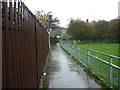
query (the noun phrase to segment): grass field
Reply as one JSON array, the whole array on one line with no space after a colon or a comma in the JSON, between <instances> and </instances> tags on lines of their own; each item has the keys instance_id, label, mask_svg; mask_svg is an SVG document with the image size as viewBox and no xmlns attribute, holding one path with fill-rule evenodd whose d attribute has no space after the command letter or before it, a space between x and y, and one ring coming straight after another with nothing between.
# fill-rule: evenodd
<instances>
[{"instance_id":1,"label":"grass field","mask_svg":"<svg viewBox=\"0 0 120 90\"><path fill-rule=\"evenodd\" d=\"M120 51L118 51L118 47L120 44L80 44L82 45L78 45L84 47L95 50L105 53L119 57L119 54L117 53L120 53Z\"/></svg>"},{"instance_id":2,"label":"grass field","mask_svg":"<svg viewBox=\"0 0 120 90\"><path fill-rule=\"evenodd\" d=\"M119 57L120 51L119 52L118 47L120 44L81 44L77 45L79 46L91 49L101 52L111 55ZM90 52L90 54L102 59L106 61L109 61L109 57L104 55L99 54L94 52ZM120 66L120 62L119 64L120 60L114 59L113 60L113 64L118 65L116 66ZM82 51L87 53L88 51L89 50L83 49L81 48ZM76 47L75 46L75 48L76 48Z\"/></svg>"}]
</instances>

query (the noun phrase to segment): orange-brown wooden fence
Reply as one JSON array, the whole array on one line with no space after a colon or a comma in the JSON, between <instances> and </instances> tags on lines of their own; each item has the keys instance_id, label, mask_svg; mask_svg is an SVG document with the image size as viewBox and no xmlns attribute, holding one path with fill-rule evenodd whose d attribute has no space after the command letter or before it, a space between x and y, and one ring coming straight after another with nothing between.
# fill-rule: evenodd
<instances>
[{"instance_id":1,"label":"orange-brown wooden fence","mask_svg":"<svg viewBox=\"0 0 120 90\"><path fill-rule=\"evenodd\" d=\"M1 15L2 11L0 8L0 88L1 90L2 88L2 13ZM0 6L1 8L1 0L0 2Z\"/></svg>"},{"instance_id":2,"label":"orange-brown wooden fence","mask_svg":"<svg viewBox=\"0 0 120 90\"><path fill-rule=\"evenodd\" d=\"M2 7L0 7L0 9L2 9L2 18L2 88L37 88L39 84L41 76L42 76L45 62L46 56L47 58L48 46L48 34L47 32L37 20L35 16L32 13L22 2L15 0L10 2L10 0L8 1L6 0L6 3L4 0L0 3L2 3Z\"/></svg>"},{"instance_id":3,"label":"orange-brown wooden fence","mask_svg":"<svg viewBox=\"0 0 120 90\"><path fill-rule=\"evenodd\" d=\"M50 37L50 44L52 45L57 44L57 36L53 36L55 37Z\"/></svg>"}]
</instances>

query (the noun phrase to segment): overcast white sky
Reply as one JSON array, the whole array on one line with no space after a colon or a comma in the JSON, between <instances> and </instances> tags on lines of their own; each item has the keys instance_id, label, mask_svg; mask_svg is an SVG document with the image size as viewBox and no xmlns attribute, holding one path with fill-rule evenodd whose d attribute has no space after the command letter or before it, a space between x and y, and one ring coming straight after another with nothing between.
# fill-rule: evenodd
<instances>
[{"instance_id":1,"label":"overcast white sky","mask_svg":"<svg viewBox=\"0 0 120 90\"><path fill-rule=\"evenodd\" d=\"M58 17L59 20L60 18L60 26L66 27L68 25L70 17L71 18L79 18L85 21L87 19L89 19L89 21L97 20L96 21L103 19L106 20L110 20L118 17L118 3L120 0L25 0L25 3L32 12L34 12L36 10L40 11L42 10L46 13L50 11L52 11L52 13L54 17Z\"/></svg>"}]
</instances>

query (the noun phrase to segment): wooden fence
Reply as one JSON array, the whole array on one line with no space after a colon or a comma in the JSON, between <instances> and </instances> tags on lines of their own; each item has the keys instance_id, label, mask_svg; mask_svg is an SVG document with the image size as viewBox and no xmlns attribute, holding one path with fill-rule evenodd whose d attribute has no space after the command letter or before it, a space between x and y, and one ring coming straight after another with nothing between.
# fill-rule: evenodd
<instances>
[{"instance_id":1,"label":"wooden fence","mask_svg":"<svg viewBox=\"0 0 120 90\"><path fill-rule=\"evenodd\" d=\"M2 33L2 88L37 88L39 84L41 76L42 76L44 67L45 61L47 55L48 49L48 34L47 32L37 20L35 16L32 13L22 2L15 0L10 1L4 2L4 0L0 3L1 5L2 3L2 7L0 7L1 10L2 8L2 31L1 28L0 30Z\"/></svg>"},{"instance_id":2,"label":"wooden fence","mask_svg":"<svg viewBox=\"0 0 120 90\"><path fill-rule=\"evenodd\" d=\"M53 36L55 37L50 37L50 44L52 45L57 44L57 36Z\"/></svg>"},{"instance_id":3,"label":"wooden fence","mask_svg":"<svg viewBox=\"0 0 120 90\"><path fill-rule=\"evenodd\" d=\"M0 88L1 90L2 88L2 13L1 15L2 11L0 8ZM1 8L1 0L0 2L0 6Z\"/></svg>"}]
</instances>

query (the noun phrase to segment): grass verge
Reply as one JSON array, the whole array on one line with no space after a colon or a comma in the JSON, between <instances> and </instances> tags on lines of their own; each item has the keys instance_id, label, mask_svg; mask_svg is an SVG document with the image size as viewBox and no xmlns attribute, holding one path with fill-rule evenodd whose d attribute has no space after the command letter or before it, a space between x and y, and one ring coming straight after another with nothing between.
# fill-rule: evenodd
<instances>
[{"instance_id":1,"label":"grass verge","mask_svg":"<svg viewBox=\"0 0 120 90\"><path fill-rule=\"evenodd\" d=\"M39 89L44 88L43 85L43 75L42 78L41 77L40 82Z\"/></svg>"},{"instance_id":2,"label":"grass verge","mask_svg":"<svg viewBox=\"0 0 120 90\"><path fill-rule=\"evenodd\" d=\"M46 58L44 67L44 71L43 76L41 77L39 86L38 90L40 90L44 88L49 88L45 85L44 84L44 80L46 76L47 75L44 75L45 72L46 74L46 71L47 63L50 57L50 51L51 53L50 49Z\"/></svg>"}]
</instances>

